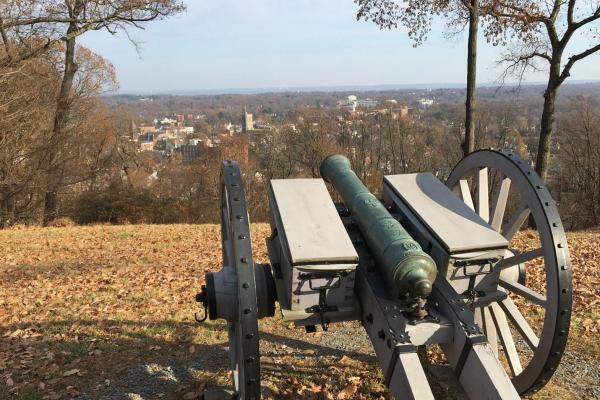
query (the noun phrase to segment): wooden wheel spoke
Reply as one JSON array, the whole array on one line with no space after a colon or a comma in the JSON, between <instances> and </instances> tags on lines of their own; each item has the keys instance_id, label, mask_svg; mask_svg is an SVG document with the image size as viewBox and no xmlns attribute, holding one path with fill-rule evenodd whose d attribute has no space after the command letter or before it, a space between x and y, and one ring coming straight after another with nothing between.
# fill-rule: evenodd
<instances>
[{"instance_id":1,"label":"wooden wheel spoke","mask_svg":"<svg viewBox=\"0 0 600 400\"><path fill-rule=\"evenodd\" d=\"M495 198L490 224L495 231L500 231L506 208L508 197L510 191L511 181L509 177L504 177L501 182L500 187L497 194Z\"/></svg>"},{"instance_id":2,"label":"wooden wheel spoke","mask_svg":"<svg viewBox=\"0 0 600 400\"><path fill-rule=\"evenodd\" d=\"M483 318L483 328L484 332L487 337L489 343L495 355L498 356L498 338L496 329L491 313L489 306L481 309Z\"/></svg>"},{"instance_id":3,"label":"wooden wheel spoke","mask_svg":"<svg viewBox=\"0 0 600 400\"><path fill-rule=\"evenodd\" d=\"M532 351L536 350L539 344L539 339L524 317L518 309L518 308L511 299L507 297L507 298L500 302L499 305L509 318L513 325L516 329L521 335Z\"/></svg>"},{"instance_id":4,"label":"wooden wheel spoke","mask_svg":"<svg viewBox=\"0 0 600 400\"><path fill-rule=\"evenodd\" d=\"M502 230L502 234L509 242L519 230L530 214L530 209L524 204L515 212L507 226Z\"/></svg>"},{"instance_id":5,"label":"wooden wheel spoke","mask_svg":"<svg viewBox=\"0 0 600 400\"><path fill-rule=\"evenodd\" d=\"M465 204L473 210L475 210L474 204L472 199L468 182L466 179L461 179L459 182L460 191L461 197Z\"/></svg>"},{"instance_id":6,"label":"wooden wheel spoke","mask_svg":"<svg viewBox=\"0 0 600 400\"><path fill-rule=\"evenodd\" d=\"M566 236L560 220L559 211L548 190L527 161L520 158L516 152L509 150L479 150L468 155L456 165L448 177L446 185L453 190L475 214L489 222L489 228L501 235L510 243L514 242L521 229L529 229L528 223L530 219L537 232L528 235L536 244L526 250L516 251L510 246L493 268L496 290L508 293L509 297L500 299L482 307L477 319L490 344L489 353L496 350L509 375L515 376L512 382L519 394L525 395L541 388L548 382L557 368L565 349L572 305L572 286ZM543 321L530 317L529 311L532 307L543 314ZM536 283L523 273L525 264L531 271ZM482 289L491 277L479 284Z\"/></svg>"},{"instance_id":7,"label":"wooden wheel spoke","mask_svg":"<svg viewBox=\"0 0 600 400\"><path fill-rule=\"evenodd\" d=\"M543 251L542 247L537 249L531 250L523 253L517 254L511 257L505 258L499 261L495 266L495 268L504 269L510 267L527 262L539 257L543 256Z\"/></svg>"},{"instance_id":8,"label":"wooden wheel spoke","mask_svg":"<svg viewBox=\"0 0 600 400\"><path fill-rule=\"evenodd\" d=\"M475 322L477 325L483 329L482 310L481 308L475 308L474 312L474 316Z\"/></svg>"},{"instance_id":9,"label":"wooden wheel spoke","mask_svg":"<svg viewBox=\"0 0 600 400\"><path fill-rule=\"evenodd\" d=\"M547 303L547 300L545 296L532 290L521 284L512 280L507 279L500 277L499 281L499 285L504 288L540 306L545 307Z\"/></svg>"},{"instance_id":10,"label":"wooden wheel spoke","mask_svg":"<svg viewBox=\"0 0 600 400\"><path fill-rule=\"evenodd\" d=\"M477 212L484 221L489 222L489 197L488 192L489 188L488 179L488 168L482 168L478 170L477 181Z\"/></svg>"},{"instance_id":11,"label":"wooden wheel spoke","mask_svg":"<svg viewBox=\"0 0 600 400\"><path fill-rule=\"evenodd\" d=\"M523 370L519 357L506 317L504 313L497 303L492 303L490 308L493 319L498 331L499 336L507 358L513 376L519 375Z\"/></svg>"}]
</instances>

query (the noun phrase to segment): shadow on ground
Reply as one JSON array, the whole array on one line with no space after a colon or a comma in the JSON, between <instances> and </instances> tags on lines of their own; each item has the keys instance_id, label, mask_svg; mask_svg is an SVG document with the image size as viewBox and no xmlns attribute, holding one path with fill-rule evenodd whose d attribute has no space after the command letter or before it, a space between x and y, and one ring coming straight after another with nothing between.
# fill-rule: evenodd
<instances>
[{"instance_id":1,"label":"shadow on ground","mask_svg":"<svg viewBox=\"0 0 600 400\"><path fill-rule=\"evenodd\" d=\"M220 322L199 324L169 320L154 321L106 320L66 320L5 326L0 336L0 351L6 355L5 364L12 373L13 386L0 391L0 399L15 398L11 393L20 393L21 399L58 399L74 397L82 399L180 399L186 394L203 387L216 387L230 383L228 348L225 324ZM376 369L376 361L373 355L362 351L343 350L320 345L315 338L307 338L311 342L261 331L262 375L276 385L284 385L292 377L321 384L328 380L326 366L345 356ZM281 358L297 361L294 366L281 363ZM278 394L277 398L301 398L301 396Z\"/></svg>"}]
</instances>

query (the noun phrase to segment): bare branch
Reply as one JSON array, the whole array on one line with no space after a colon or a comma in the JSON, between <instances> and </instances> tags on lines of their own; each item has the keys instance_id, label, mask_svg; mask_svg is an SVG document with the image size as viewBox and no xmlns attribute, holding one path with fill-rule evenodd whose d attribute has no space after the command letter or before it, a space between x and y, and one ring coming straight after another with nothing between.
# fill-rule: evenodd
<instances>
[{"instance_id":1,"label":"bare branch","mask_svg":"<svg viewBox=\"0 0 600 400\"><path fill-rule=\"evenodd\" d=\"M549 17L550 20L554 23L556 20L560 11L562 4L564 4L564 0L554 0L554 3L552 11ZM574 0L569 0L569 1L574 3L576 1Z\"/></svg>"},{"instance_id":2,"label":"bare branch","mask_svg":"<svg viewBox=\"0 0 600 400\"><path fill-rule=\"evenodd\" d=\"M571 23L569 27L569 28L573 30L577 30L583 26L600 19L600 6L599 6L592 15L588 16L588 17L583 19L580 21Z\"/></svg>"},{"instance_id":3,"label":"bare branch","mask_svg":"<svg viewBox=\"0 0 600 400\"><path fill-rule=\"evenodd\" d=\"M565 65L559 79L560 84L570 76L570 71L574 64L578 61L588 56L600 51L600 43L580 53L574 55L570 57L568 61Z\"/></svg>"},{"instance_id":4,"label":"bare branch","mask_svg":"<svg viewBox=\"0 0 600 400\"><path fill-rule=\"evenodd\" d=\"M570 27L573 24L574 20L574 11L576 0L569 0L568 6L567 17L567 22Z\"/></svg>"}]
</instances>

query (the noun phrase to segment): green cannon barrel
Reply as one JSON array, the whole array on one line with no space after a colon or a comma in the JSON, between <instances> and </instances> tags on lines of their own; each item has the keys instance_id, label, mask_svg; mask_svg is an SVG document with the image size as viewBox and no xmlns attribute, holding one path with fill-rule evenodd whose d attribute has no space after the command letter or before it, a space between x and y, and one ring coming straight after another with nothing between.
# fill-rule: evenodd
<instances>
[{"instance_id":1,"label":"green cannon barrel","mask_svg":"<svg viewBox=\"0 0 600 400\"><path fill-rule=\"evenodd\" d=\"M426 298L431 292L433 283L437 274L437 269L434 261L407 232L397 220L393 218L377 198L369 191L352 170L349 160L341 155L331 155L322 162L320 169L322 177L333 185L342 197L346 206L351 213L365 239L368 246L375 259L377 265L394 297L400 299Z\"/></svg>"}]
</instances>

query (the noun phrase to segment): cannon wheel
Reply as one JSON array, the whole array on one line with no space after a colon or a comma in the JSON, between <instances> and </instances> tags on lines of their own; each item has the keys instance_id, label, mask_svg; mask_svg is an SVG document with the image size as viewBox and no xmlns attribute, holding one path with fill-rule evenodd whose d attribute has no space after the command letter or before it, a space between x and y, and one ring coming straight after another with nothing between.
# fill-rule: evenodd
<instances>
[{"instance_id":1,"label":"cannon wheel","mask_svg":"<svg viewBox=\"0 0 600 400\"><path fill-rule=\"evenodd\" d=\"M515 388L521 395L541 389L552 376L561 359L567 341L572 305L572 276L566 237L557 208L548 190L533 169L515 153L509 150L481 150L470 154L458 163L445 183L485 220L509 241L509 249L505 258L497 263L493 268L501 268L499 283L500 289L510 293L506 299L475 310L475 314L496 353L498 342L502 345L504 357ZM514 236L525 223L532 218L537 233L527 233L531 237L539 238L538 248L521 252L514 248ZM531 313L526 313L525 309L544 316L536 321L529 322ZM527 270L535 277L544 276L539 282L529 282ZM469 188L469 180L475 188ZM470 196L473 191L475 200Z\"/></svg>"},{"instance_id":2,"label":"cannon wheel","mask_svg":"<svg viewBox=\"0 0 600 400\"><path fill-rule=\"evenodd\" d=\"M228 322L229 354L236 396L240 399L260 399L260 363L257 301L255 272L252 254L249 217L246 205L243 183L239 167L235 161L224 161L221 176L221 223L223 266L233 266L236 271L238 303L238 320L233 322Z\"/></svg>"}]
</instances>

